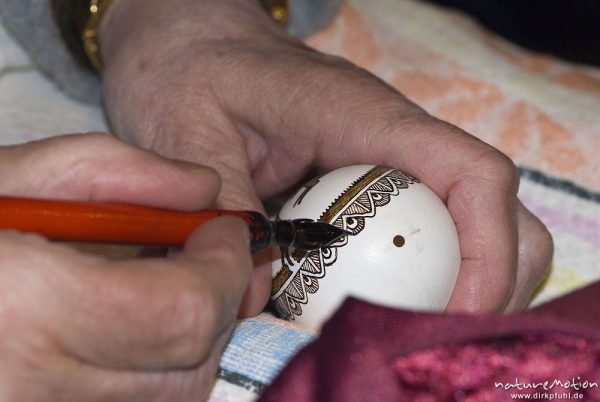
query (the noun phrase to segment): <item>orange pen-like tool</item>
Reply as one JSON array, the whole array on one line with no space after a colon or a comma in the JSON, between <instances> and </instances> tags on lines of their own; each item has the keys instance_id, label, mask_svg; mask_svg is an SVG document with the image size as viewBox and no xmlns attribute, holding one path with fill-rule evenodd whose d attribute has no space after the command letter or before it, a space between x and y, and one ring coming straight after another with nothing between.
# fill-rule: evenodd
<instances>
[{"instance_id":1,"label":"orange pen-like tool","mask_svg":"<svg viewBox=\"0 0 600 402\"><path fill-rule=\"evenodd\" d=\"M330 224L303 219L270 221L262 214L252 211L208 210L193 212L184 212L125 204L47 200L7 197L0 197L0 229L9 229L40 234L52 240L119 244L181 246L194 229L205 222L218 216L230 215L238 217L246 221L250 229L251 251L255 252L274 244L306 250L324 247L349 234L345 231Z\"/></svg>"}]
</instances>

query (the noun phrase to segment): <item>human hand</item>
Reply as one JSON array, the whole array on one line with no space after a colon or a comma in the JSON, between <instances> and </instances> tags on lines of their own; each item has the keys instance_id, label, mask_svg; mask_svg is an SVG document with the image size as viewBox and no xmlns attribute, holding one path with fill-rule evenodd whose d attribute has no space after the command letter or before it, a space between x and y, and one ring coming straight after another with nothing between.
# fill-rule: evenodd
<instances>
[{"instance_id":1,"label":"human hand","mask_svg":"<svg viewBox=\"0 0 600 402\"><path fill-rule=\"evenodd\" d=\"M170 259L142 259L113 261L81 253L64 245L50 243L40 236L0 230L0 401L181 401L202 400L211 388L221 353L234 323L242 296L248 284L252 267L246 225L234 217L214 219L203 225L191 235L181 253ZM108 135L90 134L64 137L17 146L0 148L0 186L4 195L134 203L174 209L193 210L209 207L219 191L219 178L212 170L187 163L170 161L121 143Z\"/></svg>"},{"instance_id":2,"label":"human hand","mask_svg":"<svg viewBox=\"0 0 600 402\"><path fill-rule=\"evenodd\" d=\"M552 252L552 240L542 223L527 211L517 198L518 174L512 162L499 151L455 127L432 117L379 79L344 60L313 51L287 35L272 23L255 2L242 0L180 0L167 3L156 0L118 0L109 9L101 28L102 55L105 61L104 86L107 112L119 136L168 156L198 162L214 167L223 176L223 190L219 197L220 207L258 209L262 199L278 194L300 179L312 166L326 171L345 165L363 163L393 166L414 175L430 187L445 201L458 229L462 260L459 277L447 309L474 311L504 310L511 311L525 307L548 267ZM249 315L260 311L268 298L270 283L270 266L265 264L254 273L244 312Z\"/></svg>"}]
</instances>

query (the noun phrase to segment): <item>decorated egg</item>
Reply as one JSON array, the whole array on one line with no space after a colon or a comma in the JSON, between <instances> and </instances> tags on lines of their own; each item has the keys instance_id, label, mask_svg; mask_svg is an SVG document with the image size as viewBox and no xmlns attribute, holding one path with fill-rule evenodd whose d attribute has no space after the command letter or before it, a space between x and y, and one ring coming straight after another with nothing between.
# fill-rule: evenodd
<instances>
[{"instance_id":1,"label":"decorated egg","mask_svg":"<svg viewBox=\"0 0 600 402\"><path fill-rule=\"evenodd\" d=\"M461 259L456 227L444 203L433 191L413 177L395 169L369 165L355 165L341 168L311 180L296 192L283 206L278 215L279 219L308 219L329 223L351 233L322 249L307 251L281 247L272 264L273 286L271 296L272 306L281 317L315 330L336 310L346 297L351 296L385 306L426 311L439 311L445 309L455 284Z\"/></svg>"}]
</instances>

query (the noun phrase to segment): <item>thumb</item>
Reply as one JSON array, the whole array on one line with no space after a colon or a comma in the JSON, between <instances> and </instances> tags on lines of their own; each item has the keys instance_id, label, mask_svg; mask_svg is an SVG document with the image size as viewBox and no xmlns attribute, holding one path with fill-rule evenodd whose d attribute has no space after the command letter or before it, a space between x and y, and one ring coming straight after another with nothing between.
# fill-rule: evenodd
<instances>
[{"instance_id":1,"label":"thumb","mask_svg":"<svg viewBox=\"0 0 600 402\"><path fill-rule=\"evenodd\" d=\"M206 208L215 200L220 188L220 179L212 169L189 163L165 159L153 153L132 147L107 134L101 133L67 135L19 145L0 148L0 191L8 195L28 197L123 202L173 209L188 210Z\"/></svg>"}]
</instances>

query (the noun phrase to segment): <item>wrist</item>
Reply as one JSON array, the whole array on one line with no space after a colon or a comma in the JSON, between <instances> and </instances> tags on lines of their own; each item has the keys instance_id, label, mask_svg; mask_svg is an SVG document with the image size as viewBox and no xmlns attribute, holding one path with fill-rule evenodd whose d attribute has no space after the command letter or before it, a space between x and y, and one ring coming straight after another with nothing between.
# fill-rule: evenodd
<instances>
[{"instance_id":1,"label":"wrist","mask_svg":"<svg viewBox=\"0 0 600 402\"><path fill-rule=\"evenodd\" d=\"M259 0L180 0L169 2L161 0L114 0L107 11L99 28L99 38L101 45L102 58L107 65L120 58L118 56L123 50L131 55L129 51L155 53L169 48L183 46L191 41L195 43L246 40L268 35L285 34L263 9Z\"/></svg>"},{"instance_id":2,"label":"wrist","mask_svg":"<svg viewBox=\"0 0 600 402\"><path fill-rule=\"evenodd\" d=\"M120 45L126 37L135 37L144 33L144 29L131 29L145 26L151 27L150 32L169 32L167 28L176 27L188 21L187 35L193 35L195 40L202 39L213 40L225 37L246 37L252 32L252 28L259 26L273 28L273 20L283 26L287 20L287 0L228 0L218 1L214 0L166 2L153 0L140 1L116 0L50 0L54 19L69 50L77 63L84 67L99 71L101 67L101 56L98 48L100 40L104 41L103 48L112 48L111 43ZM121 9L110 13L116 21L105 23L107 10ZM100 38L100 25L111 27L104 29L105 34ZM118 7L112 3L119 3ZM270 14L271 19L265 17Z\"/></svg>"}]
</instances>

